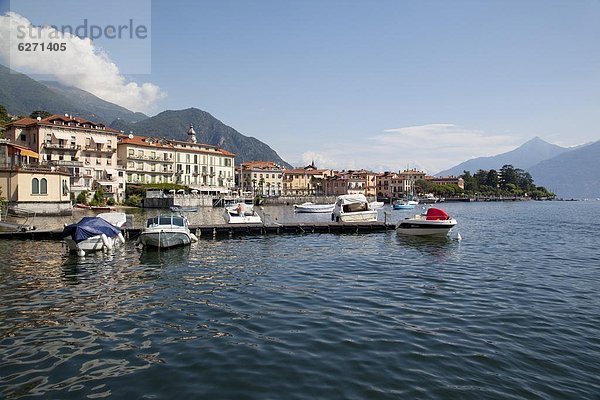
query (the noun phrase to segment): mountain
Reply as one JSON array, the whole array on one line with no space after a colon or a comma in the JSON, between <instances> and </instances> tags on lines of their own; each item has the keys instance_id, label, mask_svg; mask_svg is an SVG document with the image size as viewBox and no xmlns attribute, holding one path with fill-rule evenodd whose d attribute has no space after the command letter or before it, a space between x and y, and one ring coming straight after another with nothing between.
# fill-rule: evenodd
<instances>
[{"instance_id":1,"label":"mountain","mask_svg":"<svg viewBox=\"0 0 600 400\"><path fill-rule=\"evenodd\" d=\"M600 198L600 174L597 173L600 169L600 140L591 144L579 147L550 159L543 161L528 169L537 185L541 185L554 192L558 197L567 198Z\"/></svg>"},{"instance_id":2,"label":"mountain","mask_svg":"<svg viewBox=\"0 0 600 400\"><path fill-rule=\"evenodd\" d=\"M104 100L88 92L72 86L67 86L55 81L41 81L41 83L53 91L70 99L83 108L97 115L96 120L99 119L108 124L117 119L124 120L130 122L136 122L148 118L148 116L140 112L133 112L125 108L110 102Z\"/></svg>"},{"instance_id":3,"label":"mountain","mask_svg":"<svg viewBox=\"0 0 600 400\"><path fill-rule=\"evenodd\" d=\"M236 154L236 163L254 160L273 161L286 167L291 168L275 151L266 144L255 138L243 135L231 127L226 125L207 112L196 108L190 108L182 110L167 110L147 119L134 123L121 120L114 121L110 126L115 129L121 130L127 133L132 132L141 136L152 136L170 138L180 140L187 140L187 132L189 125L193 124L198 142L205 143L221 147Z\"/></svg>"},{"instance_id":4,"label":"mountain","mask_svg":"<svg viewBox=\"0 0 600 400\"><path fill-rule=\"evenodd\" d=\"M68 113L94 121L102 122L108 124L118 118L128 121L138 121L143 118L148 118L143 114L133 112L117 105L110 103L82 90L70 87L54 82L41 83L23 74L15 72L0 64L0 104L4 105L9 113L17 115L27 115L36 110L45 110L51 113L63 114Z\"/></svg>"},{"instance_id":5,"label":"mountain","mask_svg":"<svg viewBox=\"0 0 600 400\"><path fill-rule=\"evenodd\" d=\"M291 167L277 153L266 144L255 138L243 135L206 112L195 108L174 111L168 110L150 118L141 113L135 113L125 108L101 99L86 91L51 81L39 82L23 74L17 73L0 64L0 104L4 105L10 114L27 115L36 110L44 110L51 113L62 114L67 113L97 122L102 122L116 129L126 132L132 131L143 136L157 136L183 140L187 140L187 132L190 122L195 126L198 141L221 147L236 154L238 162L256 160L273 161L287 167Z\"/></svg>"},{"instance_id":6,"label":"mountain","mask_svg":"<svg viewBox=\"0 0 600 400\"><path fill-rule=\"evenodd\" d=\"M470 171L473 175L478 169L487 170L493 169L498 170L504 165L511 164L516 168L520 168L526 170L542 161L552 158L570 150L547 142L538 137L535 137L514 150L494 156L476 158L466 161L451 168L440 172L435 175L440 176L460 176L465 170Z\"/></svg>"}]
</instances>

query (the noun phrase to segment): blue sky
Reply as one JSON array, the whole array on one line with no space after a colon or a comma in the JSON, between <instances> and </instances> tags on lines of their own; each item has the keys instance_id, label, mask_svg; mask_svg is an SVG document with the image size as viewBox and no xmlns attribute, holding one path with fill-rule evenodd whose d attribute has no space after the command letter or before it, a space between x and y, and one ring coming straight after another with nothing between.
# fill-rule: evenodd
<instances>
[{"instance_id":1,"label":"blue sky","mask_svg":"<svg viewBox=\"0 0 600 400\"><path fill-rule=\"evenodd\" d=\"M563 145L573 145L600 139L597 118L600 95L600 1L592 1L308 1L153 1L152 6L151 74L124 75L128 81L156 85L162 92L144 105L146 112L195 107L205 110L242 133L264 141L296 165L313 159L325 166L383 169L417 166L434 173L471 157L495 154L511 149L535 136ZM108 52L117 66L129 63L122 54L112 54ZM61 1L52 3L56 10Z\"/></svg>"}]
</instances>

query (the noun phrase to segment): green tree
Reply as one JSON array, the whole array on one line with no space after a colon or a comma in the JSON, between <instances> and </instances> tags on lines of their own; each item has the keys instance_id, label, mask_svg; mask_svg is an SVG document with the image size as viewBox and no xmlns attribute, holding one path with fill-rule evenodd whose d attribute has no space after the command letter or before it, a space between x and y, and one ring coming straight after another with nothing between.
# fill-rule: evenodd
<instances>
[{"instance_id":1,"label":"green tree","mask_svg":"<svg viewBox=\"0 0 600 400\"><path fill-rule=\"evenodd\" d=\"M419 179L414 182L414 186L415 192L418 196L420 194L431 193L433 188L433 184L430 182L423 179Z\"/></svg>"},{"instance_id":2,"label":"green tree","mask_svg":"<svg viewBox=\"0 0 600 400\"><path fill-rule=\"evenodd\" d=\"M142 203L142 197L136 194L132 194L128 196L125 202L126 205L134 207L141 207Z\"/></svg>"},{"instance_id":3,"label":"green tree","mask_svg":"<svg viewBox=\"0 0 600 400\"><path fill-rule=\"evenodd\" d=\"M37 119L35 118L39 117L42 119L46 118L52 115L52 114L47 111L43 110L35 110L30 114L30 118Z\"/></svg>"},{"instance_id":4,"label":"green tree","mask_svg":"<svg viewBox=\"0 0 600 400\"><path fill-rule=\"evenodd\" d=\"M4 124L10 122L11 120L6 109L3 105L0 105L0 124Z\"/></svg>"},{"instance_id":5,"label":"green tree","mask_svg":"<svg viewBox=\"0 0 600 400\"><path fill-rule=\"evenodd\" d=\"M492 169L487 172L486 183L486 185L492 188L498 188L499 184L498 174L496 170Z\"/></svg>"},{"instance_id":6,"label":"green tree","mask_svg":"<svg viewBox=\"0 0 600 400\"><path fill-rule=\"evenodd\" d=\"M89 193L87 190L80 193L79 194L76 199L76 203L79 204L87 205L88 203L88 197Z\"/></svg>"},{"instance_id":7,"label":"green tree","mask_svg":"<svg viewBox=\"0 0 600 400\"><path fill-rule=\"evenodd\" d=\"M104 196L105 192L104 189L100 186L98 186L90 203L90 205L95 206L100 206L105 205L105 200Z\"/></svg>"},{"instance_id":8,"label":"green tree","mask_svg":"<svg viewBox=\"0 0 600 400\"><path fill-rule=\"evenodd\" d=\"M478 187L482 190L482 186L490 186L487 183L488 175L488 171L480 169L473 176L477 183Z\"/></svg>"},{"instance_id":9,"label":"green tree","mask_svg":"<svg viewBox=\"0 0 600 400\"><path fill-rule=\"evenodd\" d=\"M475 192L479 191L479 186L477 180L471 175L470 171L468 171L464 170L462 175L460 176L463 180L464 181L465 191L474 193Z\"/></svg>"},{"instance_id":10,"label":"green tree","mask_svg":"<svg viewBox=\"0 0 600 400\"><path fill-rule=\"evenodd\" d=\"M519 179L518 174L514 167L509 164L503 166L500 170L500 177L499 184L502 189L507 190L509 184L513 184L517 188Z\"/></svg>"}]
</instances>

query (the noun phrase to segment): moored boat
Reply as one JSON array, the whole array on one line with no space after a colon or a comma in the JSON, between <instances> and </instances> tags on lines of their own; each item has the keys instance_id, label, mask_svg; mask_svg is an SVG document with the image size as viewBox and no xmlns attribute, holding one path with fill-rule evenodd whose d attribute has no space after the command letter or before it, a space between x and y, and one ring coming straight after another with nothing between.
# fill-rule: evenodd
<instances>
[{"instance_id":1,"label":"moored boat","mask_svg":"<svg viewBox=\"0 0 600 400\"><path fill-rule=\"evenodd\" d=\"M415 208L417 203L415 203L411 201L395 201L392 206L394 210L413 209Z\"/></svg>"},{"instance_id":2,"label":"moored boat","mask_svg":"<svg viewBox=\"0 0 600 400\"><path fill-rule=\"evenodd\" d=\"M368 201L364 195L360 194L354 194L352 195L342 195L337 198L332 214L332 220L338 222L369 222L377 220L377 210L372 209Z\"/></svg>"},{"instance_id":3,"label":"moored boat","mask_svg":"<svg viewBox=\"0 0 600 400\"><path fill-rule=\"evenodd\" d=\"M372 209L378 209L383 207L384 206L384 202L378 201L372 201L374 202L370 202L369 205Z\"/></svg>"},{"instance_id":4,"label":"moored boat","mask_svg":"<svg viewBox=\"0 0 600 400\"><path fill-rule=\"evenodd\" d=\"M254 209L253 205L242 203L238 203L235 205L225 207L223 216L226 222L230 224L251 224L262 223L262 219Z\"/></svg>"},{"instance_id":5,"label":"moored boat","mask_svg":"<svg viewBox=\"0 0 600 400\"><path fill-rule=\"evenodd\" d=\"M191 244L198 241L197 237L190 231L188 221L184 216L176 215L161 215L154 217L148 218L146 225L139 238L139 242L146 247L161 248L167 248Z\"/></svg>"},{"instance_id":6,"label":"moored boat","mask_svg":"<svg viewBox=\"0 0 600 400\"><path fill-rule=\"evenodd\" d=\"M396 227L397 232L400 234L424 236L446 236L453 227L457 225L457 221L451 217L443 210L436 208L429 208L425 214L418 214L411 218L407 218L399 221Z\"/></svg>"},{"instance_id":7,"label":"moored boat","mask_svg":"<svg viewBox=\"0 0 600 400\"><path fill-rule=\"evenodd\" d=\"M185 206L173 205L175 206L171 206L170 209L173 212L197 212L199 208L190 206Z\"/></svg>"},{"instance_id":8,"label":"moored boat","mask_svg":"<svg viewBox=\"0 0 600 400\"><path fill-rule=\"evenodd\" d=\"M111 250L118 242L124 243L124 239L120 228L126 224L126 214L122 213L104 213L94 217L85 217L75 224L72 224L65 227L62 234L70 252L76 253L80 256L85 256L86 252L97 251L106 249Z\"/></svg>"},{"instance_id":9,"label":"moored boat","mask_svg":"<svg viewBox=\"0 0 600 400\"><path fill-rule=\"evenodd\" d=\"M315 204L311 202L306 202L298 205L294 203L294 211L300 213L329 213L333 211L335 204Z\"/></svg>"}]
</instances>

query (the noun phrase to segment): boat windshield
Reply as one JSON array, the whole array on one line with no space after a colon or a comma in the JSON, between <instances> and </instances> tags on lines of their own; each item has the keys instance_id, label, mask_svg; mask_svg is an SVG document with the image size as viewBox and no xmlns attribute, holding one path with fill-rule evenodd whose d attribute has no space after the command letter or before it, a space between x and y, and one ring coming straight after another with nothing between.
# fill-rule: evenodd
<instances>
[{"instance_id":1,"label":"boat windshield","mask_svg":"<svg viewBox=\"0 0 600 400\"><path fill-rule=\"evenodd\" d=\"M161 216L159 217L149 218L147 222L147 227L158 225L171 225L185 227L185 222L184 218L177 216Z\"/></svg>"},{"instance_id":2,"label":"boat windshield","mask_svg":"<svg viewBox=\"0 0 600 400\"><path fill-rule=\"evenodd\" d=\"M368 204L366 203L350 203L352 204L347 204L343 205L343 211L346 212L356 212L367 211L368 209Z\"/></svg>"}]
</instances>

